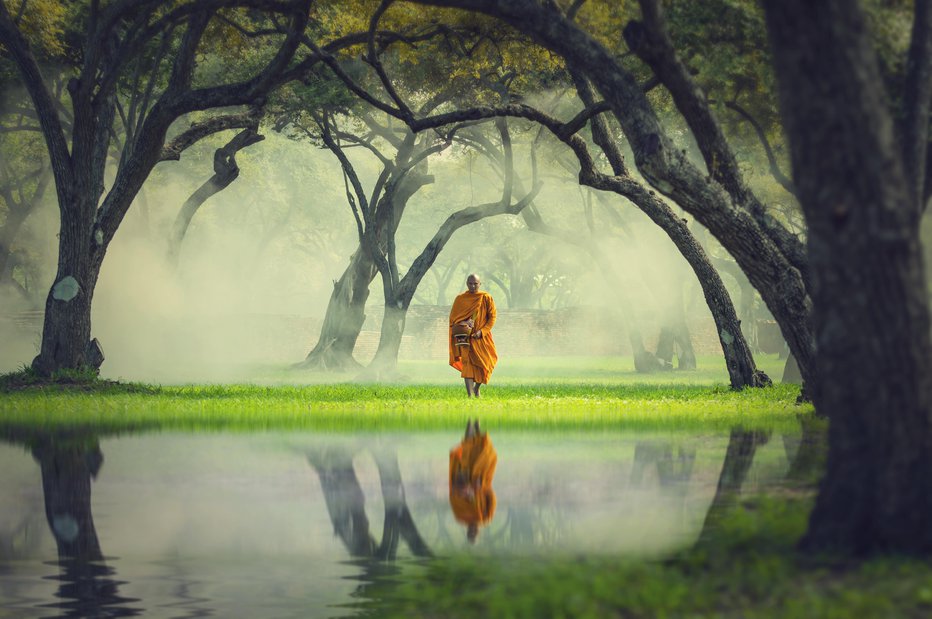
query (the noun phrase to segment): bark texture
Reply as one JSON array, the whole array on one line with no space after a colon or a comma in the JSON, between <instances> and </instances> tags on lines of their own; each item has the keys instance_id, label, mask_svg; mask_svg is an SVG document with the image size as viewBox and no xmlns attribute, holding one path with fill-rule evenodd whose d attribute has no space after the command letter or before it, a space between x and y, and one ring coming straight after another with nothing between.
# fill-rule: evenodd
<instances>
[{"instance_id":1,"label":"bark texture","mask_svg":"<svg viewBox=\"0 0 932 619\"><path fill-rule=\"evenodd\" d=\"M365 305L369 295L369 287L378 272L374 262L366 251L361 247L350 257L350 263L339 280L334 282L334 289L328 304L318 341L299 367L320 369L327 371L343 371L357 368L361 365L352 357L355 345L365 320Z\"/></svg>"},{"instance_id":2,"label":"bark texture","mask_svg":"<svg viewBox=\"0 0 932 619\"><path fill-rule=\"evenodd\" d=\"M764 4L781 94L781 109L790 143L794 175L808 226L808 247L813 273L814 326L818 344L819 379L813 393L815 408L830 418L828 466L803 544L805 550L866 554L885 551L932 554L932 492L932 342L918 228L919 206L905 169L864 18L855 1L766 0Z\"/></svg>"}]
</instances>

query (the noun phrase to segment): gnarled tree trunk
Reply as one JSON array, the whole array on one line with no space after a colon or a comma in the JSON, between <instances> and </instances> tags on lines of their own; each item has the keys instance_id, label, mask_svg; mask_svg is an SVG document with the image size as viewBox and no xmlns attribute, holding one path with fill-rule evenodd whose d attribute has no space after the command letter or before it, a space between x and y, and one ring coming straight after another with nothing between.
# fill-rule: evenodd
<instances>
[{"instance_id":1,"label":"gnarled tree trunk","mask_svg":"<svg viewBox=\"0 0 932 619\"><path fill-rule=\"evenodd\" d=\"M256 132L258 121L257 117L256 126L245 129L232 138L228 143L215 151L213 162L214 174L197 189L185 202L173 222L169 245L168 259L173 266L177 265L182 244L191 221L199 209L208 199L227 188L238 178L240 171L235 158L239 151L266 138Z\"/></svg>"},{"instance_id":2,"label":"gnarled tree trunk","mask_svg":"<svg viewBox=\"0 0 932 619\"><path fill-rule=\"evenodd\" d=\"M304 368L342 371L359 367L359 363L352 356L360 332L365 321L365 305L369 295L369 287L378 271L374 262L366 251L361 247L350 257L350 263L339 280L334 283L334 289L328 305L317 343L300 365Z\"/></svg>"}]
</instances>

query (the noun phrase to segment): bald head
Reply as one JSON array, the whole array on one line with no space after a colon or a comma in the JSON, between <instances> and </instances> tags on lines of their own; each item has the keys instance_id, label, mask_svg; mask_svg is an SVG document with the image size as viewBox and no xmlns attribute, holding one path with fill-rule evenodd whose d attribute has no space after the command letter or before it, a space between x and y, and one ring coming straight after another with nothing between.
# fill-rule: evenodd
<instances>
[{"instance_id":1,"label":"bald head","mask_svg":"<svg viewBox=\"0 0 932 619\"><path fill-rule=\"evenodd\" d=\"M470 293L477 293L481 284L479 277L475 274L469 274L466 280L466 284L467 288Z\"/></svg>"}]
</instances>

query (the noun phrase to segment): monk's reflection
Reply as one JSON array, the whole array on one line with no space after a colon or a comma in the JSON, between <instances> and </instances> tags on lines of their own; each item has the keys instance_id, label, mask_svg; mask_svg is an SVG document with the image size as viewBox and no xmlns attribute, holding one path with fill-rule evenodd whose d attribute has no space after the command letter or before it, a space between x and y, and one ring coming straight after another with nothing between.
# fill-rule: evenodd
<instances>
[{"instance_id":1,"label":"monk's reflection","mask_svg":"<svg viewBox=\"0 0 932 619\"><path fill-rule=\"evenodd\" d=\"M494 516L497 499L491 484L497 464L497 454L487 433L481 431L478 419L468 421L463 441L451 450L449 480L450 504L456 520L467 526L467 540L471 543L475 543L480 527L489 523Z\"/></svg>"}]
</instances>

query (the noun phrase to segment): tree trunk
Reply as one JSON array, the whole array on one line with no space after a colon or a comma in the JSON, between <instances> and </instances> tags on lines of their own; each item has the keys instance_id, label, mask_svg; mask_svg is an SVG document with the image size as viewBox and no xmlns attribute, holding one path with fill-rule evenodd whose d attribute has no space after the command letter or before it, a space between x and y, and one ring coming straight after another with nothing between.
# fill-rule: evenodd
<instances>
[{"instance_id":1,"label":"tree trunk","mask_svg":"<svg viewBox=\"0 0 932 619\"><path fill-rule=\"evenodd\" d=\"M379 271L367 252L360 246L351 257L349 265L339 280L335 284L325 316L318 342L299 367L332 371L341 371L358 368L360 364L352 357L356 342L365 320L365 306L369 293L369 286Z\"/></svg>"},{"instance_id":2,"label":"tree trunk","mask_svg":"<svg viewBox=\"0 0 932 619\"><path fill-rule=\"evenodd\" d=\"M763 1L780 90L781 108L801 203L808 226L808 247L813 274L814 327L818 343L818 380L812 393L816 410L829 417L829 449L826 470L802 547L813 552L832 551L857 555L890 552L913 554L932 554L932 491L932 339L918 228L919 212L897 143L868 27L857 3L838 0L767 0Z\"/></svg>"},{"instance_id":3,"label":"tree trunk","mask_svg":"<svg viewBox=\"0 0 932 619\"><path fill-rule=\"evenodd\" d=\"M672 369L674 356L677 356L677 370L695 370L697 366L696 359L688 327L683 317L661 328L658 343L656 356L663 361L665 367Z\"/></svg>"},{"instance_id":4,"label":"tree trunk","mask_svg":"<svg viewBox=\"0 0 932 619\"><path fill-rule=\"evenodd\" d=\"M785 480L796 483L816 485L825 468L827 445L827 421L813 415L799 416L801 428L801 434L799 438L784 435L784 447L790 465Z\"/></svg>"},{"instance_id":5,"label":"tree trunk","mask_svg":"<svg viewBox=\"0 0 932 619\"><path fill-rule=\"evenodd\" d=\"M787 357L784 367L784 370L781 382L792 384L802 384L802 378L794 356L790 353Z\"/></svg>"},{"instance_id":6,"label":"tree trunk","mask_svg":"<svg viewBox=\"0 0 932 619\"><path fill-rule=\"evenodd\" d=\"M102 239L98 230L93 237L85 225L87 217L80 217L81 212L93 211L93 206L77 200L70 209L66 207L61 209L62 217L59 239L59 256L57 273L46 300L41 347L39 355L33 360L33 368L42 375L50 376L53 372L64 369L78 370L82 368L99 369L104 357L95 351L96 342L91 342L91 305L103 255Z\"/></svg>"},{"instance_id":7,"label":"tree trunk","mask_svg":"<svg viewBox=\"0 0 932 619\"><path fill-rule=\"evenodd\" d=\"M402 336L404 331L408 307L407 303L393 301L385 304L378 349L364 376L377 380L390 379L395 375Z\"/></svg>"},{"instance_id":8,"label":"tree trunk","mask_svg":"<svg viewBox=\"0 0 932 619\"><path fill-rule=\"evenodd\" d=\"M675 344L673 330L670 326L663 326L660 330L657 347L656 356L662 363L663 369L669 370L673 370L673 360L675 353Z\"/></svg>"},{"instance_id":9,"label":"tree trunk","mask_svg":"<svg viewBox=\"0 0 932 619\"><path fill-rule=\"evenodd\" d=\"M385 515L382 538L377 554L378 558L385 560L395 560L399 538L403 539L416 557L429 557L434 555L420 534L414 522L407 504L397 454L394 450L377 452L373 454L379 472Z\"/></svg>"},{"instance_id":10,"label":"tree trunk","mask_svg":"<svg viewBox=\"0 0 932 619\"><path fill-rule=\"evenodd\" d=\"M103 458L96 440L89 446L85 446L86 437L47 437L32 448L33 456L40 465L46 516L57 545L60 559L68 559L86 563L103 560L103 556L94 524L91 506L91 481L100 468Z\"/></svg>"}]
</instances>

